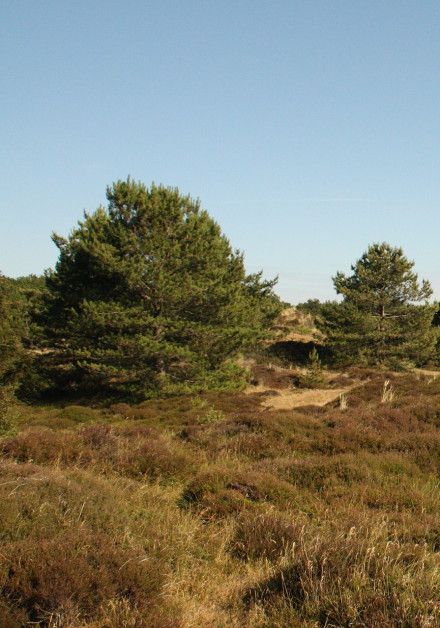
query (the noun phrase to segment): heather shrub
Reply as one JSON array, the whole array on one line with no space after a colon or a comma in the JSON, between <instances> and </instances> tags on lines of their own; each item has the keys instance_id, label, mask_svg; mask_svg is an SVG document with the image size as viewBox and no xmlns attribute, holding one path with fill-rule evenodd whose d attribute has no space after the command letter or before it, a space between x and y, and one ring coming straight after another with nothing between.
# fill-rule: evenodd
<instances>
[{"instance_id":1,"label":"heather shrub","mask_svg":"<svg viewBox=\"0 0 440 628\"><path fill-rule=\"evenodd\" d=\"M256 494L252 500L246 500L244 495L239 491L235 490L229 481L230 474L227 472L215 470L208 472L202 472L189 482L183 491L178 503L182 508L194 510L206 520L224 517L240 511L247 507L251 507L251 502L256 500Z\"/></svg>"},{"instance_id":2,"label":"heather shrub","mask_svg":"<svg viewBox=\"0 0 440 628\"><path fill-rule=\"evenodd\" d=\"M58 616L60 625L86 625L106 626L105 617L120 618L134 626L179 626L179 614L172 599L166 601L166 609L161 607L165 597L161 586L170 576L172 564L190 562L191 551L186 536L190 534L197 547L196 534L191 532L190 524L174 505L175 516L161 492L122 478L106 478L92 470L71 470L5 461L0 463L0 539L2 543L2 559L0 569L0 604L4 603L3 615L13 611L15 617L23 615L22 626L31 618L40 617L41 625L47 625ZM63 585L57 590L57 583L63 579Z\"/></svg>"},{"instance_id":3,"label":"heather shrub","mask_svg":"<svg viewBox=\"0 0 440 628\"><path fill-rule=\"evenodd\" d=\"M179 448L177 444L169 444L161 437L154 440L144 439L133 442L128 439L122 443L117 452L112 458L112 466L117 472L130 477L146 476L151 479L157 479L161 477L168 478L179 476L186 476L190 474L194 466L194 462L190 455Z\"/></svg>"},{"instance_id":4,"label":"heather shrub","mask_svg":"<svg viewBox=\"0 0 440 628\"><path fill-rule=\"evenodd\" d=\"M289 448L272 429L267 429L261 421L252 417L227 419L218 423L187 425L180 433L180 437L184 440L203 448L210 459L216 459L225 456L256 460L267 457L271 458L279 455L281 451L288 451Z\"/></svg>"},{"instance_id":5,"label":"heather shrub","mask_svg":"<svg viewBox=\"0 0 440 628\"><path fill-rule=\"evenodd\" d=\"M72 615L72 609L76 612L78 621L87 621L94 618L101 604L107 600L126 600L133 612L143 619L143 625L148 625L148 615L151 611L156 617L165 575L157 560L128 547L123 547L112 537L104 533L96 534L80 529L58 534L52 539L42 539L37 543L30 539L4 545L0 575L0 589L4 598L14 600L14 606L26 613L27 621L46 624L55 613L62 618L64 614Z\"/></svg>"},{"instance_id":6,"label":"heather shrub","mask_svg":"<svg viewBox=\"0 0 440 628\"><path fill-rule=\"evenodd\" d=\"M76 434L69 432L55 432L51 430L41 428L39 429L30 429L14 436L4 440L0 444L2 454L15 459L20 462L26 462L30 461L38 463L48 463L58 461L65 464L78 462L80 460L86 460L88 456L87 450L82 447L81 441Z\"/></svg>"},{"instance_id":7,"label":"heather shrub","mask_svg":"<svg viewBox=\"0 0 440 628\"><path fill-rule=\"evenodd\" d=\"M107 424L95 424L97 425L92 425L82 428L79 432L80 437L83 441L85 445L95 449L100 449L103 447L108 447L114 444L115 440L111 427Z\"/></svg>"},{"instance_id":8,"label":"heather shrub","mask_svg":"<svg viewBox=\"0 0 440 628\"><path fill-rule=\"evenodd\" d=\"M83 428L77 432L55 431L47 429L31 429L4 440L0 445L2 454L21 462L33 461L42 464L57 462L64 465L74 464L83 466L93 464L103 469L108 469L130 477L146 476L151 479L166 478L181 475L185 477L190 474L194 466L194 457L180 446L149 428L141 426L135 427L112 428L108 425L97 424Z\"/></svg>"},{"instance_id":9,"label":"heather shrub","mask_svg":"<svg viewBox=\"0 0 440 628\"><path fill-rule=\"evenodd\" d=\"M260 504L275 502L279 508L287 508L297 502L297 494L294 487L289 483L271 474L266 472L228 468L229 469L218 469L214 472L203 472L198 475L185 487L179 503L183 507L189 507L206 516L220 517L244 510L253 510Z\"/></svg>"},{"instance_id":10,"label":"heather shrub","mask_svg":"<svg viewBox=\"0 0 440 628\"><path fill-rule=\"evenodd\" d=\"M314 457L297 460L293 460L283 465L283 473L289 480L299 487L321 491L335 482L349 485L366 480L367 475L366 470L342 457L333 456L329 459L318 457Z\"/></svg>"},{"instance_id":11,"label":"heather shrub","mask_svg":"<svg viewBox=\"0 0 440 628\"><path fill-rule=\"evenodd\" d=\"M227 442L223 443L222 450L233 454L240 455L253 460L276 457L280 454L280 444L268 434L250 433L244 433L242 432L227 440Z\"/></svg>"}]
</instances>

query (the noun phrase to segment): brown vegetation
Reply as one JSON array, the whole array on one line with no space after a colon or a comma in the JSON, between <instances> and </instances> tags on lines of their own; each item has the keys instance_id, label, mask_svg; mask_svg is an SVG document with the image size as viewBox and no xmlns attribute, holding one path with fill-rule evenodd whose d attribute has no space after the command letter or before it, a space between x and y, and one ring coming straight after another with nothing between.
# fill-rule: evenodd
<instances>
[{"instance_id":1,"label":"brown vegetation","mask_svg":"<svg viewBox=\"0 0 440 628\"><path fill-rule=\"evenodd\" d=\"M16 406L13 410L13 429L0 440L0 532L2 545L0 568L0 626L76 626L262 626L436 626L440 621L440 528L439 524L440 416L440 379L424 373L398 374L356 370L333 378L329 388L356 381L363 384L348 391L346 408L336 399L322 407L311 405L290 410L264 408L265 394L211 394L145 402L139 405L117 404L108 408ZM394 395L383 398L384 381L389 380Z\"/></svg>"}]
</instances>

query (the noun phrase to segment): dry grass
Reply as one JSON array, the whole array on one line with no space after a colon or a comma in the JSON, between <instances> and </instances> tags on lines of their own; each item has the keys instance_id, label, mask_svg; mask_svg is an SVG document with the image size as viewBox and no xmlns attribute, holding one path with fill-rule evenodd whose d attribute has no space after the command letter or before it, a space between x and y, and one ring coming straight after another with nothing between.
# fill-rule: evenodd
<instances>
[{"instance_id":1,"label":"dry grass","mask_svg":"<svg viewBox=\"0 0 440 628\"><path fill-rule=\"evenodd\" d=\"M136 406L118 404L109 408L68 407L16 407L14 427L0 440L0 540L0 626L63 626L104 628L110 626L249 626L410 626L429 627L439 625L440 552L440 381L422 373L414 375L355 371L332 382L336 389L357 380L364 384L351 390L348 405L343 408L337 395L330 404L284 410L263 408L264 395L218 394L152 401ZM394 395L383 402L384 382Z\"/></svg>"},{"instance_id":2,"label":"dry grass","mask_svg":"<svg viewBox=\"0 0 440 628\"><path fill-rule=\"evenodd\" d=\"M403 544L393 538L383 522L374 526L332 528L313 535L305 528L298 532L286 561L272 576L246 592L243 601L249 605L258 603L265 605L267 614L275 623L280 612L294 621L313 619L326 626L426 626L435 625L438 618L438 599L435 584L438 579L438 561L424 546ZM433 596L426 595L429 590Z\"/></svg>"}]
</instances>

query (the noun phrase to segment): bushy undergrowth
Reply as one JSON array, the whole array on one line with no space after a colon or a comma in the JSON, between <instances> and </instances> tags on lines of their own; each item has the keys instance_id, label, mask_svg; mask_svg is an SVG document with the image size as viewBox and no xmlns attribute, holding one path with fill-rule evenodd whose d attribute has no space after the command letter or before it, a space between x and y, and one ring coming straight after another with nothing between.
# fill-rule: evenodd
<instances>
[{"instance_id":1,"label":"bushy undergrowth","mask_svg":"<svg viewBox=\"0 0 440 628\"><path fill-rule=\"evenodd\" d=\"M439 624L440 552L440 378L422 375L353 371L349 378L362 384L347 393L348 405L342 409L339 402L289 411L269 411L260 405L260 395L219 393L149 401L139 405L117 404L107 408L80 406L15 406L12 414L14 425L0 439L0 592L0 626L75 626L268 626L434 626ZM394 395L383 398L384 380L389 380Z\"/></svg>"}]
</instances>

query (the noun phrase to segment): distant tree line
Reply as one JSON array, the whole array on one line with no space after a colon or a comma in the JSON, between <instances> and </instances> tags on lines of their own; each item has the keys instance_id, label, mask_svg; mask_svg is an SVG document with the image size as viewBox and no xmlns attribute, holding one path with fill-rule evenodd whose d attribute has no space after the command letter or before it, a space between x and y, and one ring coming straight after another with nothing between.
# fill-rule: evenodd
<instances>
[{"instance_id":1,"label":"distant tree line","mask_svg":"<svg viewBox=\"0 0 440 628\"><path fill-rule=\"evenodd\" d=\"M262 273L246 274L242 253L234 251L219 226L201 206L199 202L173 188L150 186L129 179L112 184L107 190L108 205L86 214L66 239L55 234L52 238L59 251L58 264L43 277L30 276L13 280L0 275L0 384L3 390L19 387L22 395L34 396L54 394L123 395L139 398L200 390L239 388L243 383L243 373L234 357L269 337L271 325L284 305L273 291L277 280L264 280ZM352 275L337 273L332 282L341 300L322 303L313 299L297 307L313 315L334 364L385 365L391 367L418 365L437 359L439 307L428 303L433 291L427 281L420 282L403 250L385 243L372 245L352 267Z\"/></svg>"}]
</instances>

